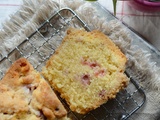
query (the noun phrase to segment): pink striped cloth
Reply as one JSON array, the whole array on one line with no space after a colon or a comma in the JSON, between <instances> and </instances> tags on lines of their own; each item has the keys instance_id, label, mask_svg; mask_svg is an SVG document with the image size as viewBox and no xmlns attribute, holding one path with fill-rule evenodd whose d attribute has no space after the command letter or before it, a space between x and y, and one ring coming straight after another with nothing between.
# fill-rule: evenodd
<instances>
[{"instance_id":1,"label":"pink striped cloth","mask_svg":"<svg viewBox=\"0 0 160 120\"><path fill-rule=\"evenodd\" d=\"M117 4L117 17L131 28L133 29L145 38L145 40L152 44L154 46L158 49L160 50L160 33L159 35L160 29L160 11L158 12L150 12L140 11L136 9L132 6L129 5L127 1L118 1ZM113 13L113 9L112 0L99 0L99 3Z\"/></svg>"}]
</instances>

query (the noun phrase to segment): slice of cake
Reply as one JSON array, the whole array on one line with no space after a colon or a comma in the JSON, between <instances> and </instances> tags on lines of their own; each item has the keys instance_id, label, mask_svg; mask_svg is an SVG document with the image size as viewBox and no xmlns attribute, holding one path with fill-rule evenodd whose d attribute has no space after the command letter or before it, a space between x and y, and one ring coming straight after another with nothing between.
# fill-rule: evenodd
<instances>
[{"instance_id":1,"label":"slice of cake","mask_svg":"<svg viewBox=\"0 0 160 120\"><path fill-rule=\"evenodd\" d=\"M12 65L6 73L2 80L0 82L0 120L54 120L60 118L65 117L67 112L49 85L31 65L25 58L20 58L20 59L13 63Z\"/></svg>"},{"instance_id":2,"label":"slice of cake","mask_svg":"<svg viewBox=\"0 0 160 120\"><path fill-rule=\"evenodd\" d=\"M62 98L64 98L69 105L71 110L79 113L84 114L91 110L92 110L98 107L102 104L106 102L110 99L115 98L116 94L122 89L127 86L128 79L124 73L125 65L127 60L124 54L120 50L107 36L100 32L95 30L96 31L89 32L82 30L72 28L67 31L67 34L62 43L55 53L47 62L45 67L43 68L42 73L47 80L48 80L51 85L56 90L60 93Z\"/></svg>"}]
</instances>

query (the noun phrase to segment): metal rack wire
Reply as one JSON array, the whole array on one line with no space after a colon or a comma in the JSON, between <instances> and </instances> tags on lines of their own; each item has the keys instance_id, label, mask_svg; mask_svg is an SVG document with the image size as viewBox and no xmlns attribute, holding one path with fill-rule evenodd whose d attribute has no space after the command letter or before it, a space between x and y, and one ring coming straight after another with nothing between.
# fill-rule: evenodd
<instances>
[{"instance_id":1,"label":"metal rack wire","mask_svg":"<svg viewBox=\"0 0 160 120\"><path fill-rule=\"evenodd\" d=\"M65 34L65 31L70 27L78 27L76 25L81 28L83 28L89 31L90 30L88 26L80 18L74 11L68 8L65 8L58 11L51 17L47 20L45 22L20 44L11 51L7 56L0 60L0 79L2 79L6 71L12 63L16 60L21 57L23 57L27 58L32 65L39 71L41 71L42 66L44 66L46 61L54 52L57 47L61 42ZM68 115L71 119L76 120L125 120L127 119L140 108L141 108L144 103L145 103L145 98L146 100L145 94L141 87L137 84L135 80L134 81L126 71L127 76L131 78L131 81L126 89L117 94L117 95L116 99L111 100L101 106L95 110L92 111L85 115L82 115L72 112L69 108L65 101L60 98L63 103L68 111Z\"/></svg>"}]
</instances>

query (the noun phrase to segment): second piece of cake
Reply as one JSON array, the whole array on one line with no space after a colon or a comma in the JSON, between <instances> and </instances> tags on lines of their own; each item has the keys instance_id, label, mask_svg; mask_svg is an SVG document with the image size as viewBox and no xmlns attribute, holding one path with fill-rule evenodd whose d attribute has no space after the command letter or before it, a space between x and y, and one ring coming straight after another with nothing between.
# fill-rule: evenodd
<instances>
[{"instance_id":1,"label":"second piece of cake","mask_svg":"<svg viewBox=\"0 0 160 120\"><path fill-rule=\"evenodd\" d=\"M66 117L67 112L62 104L54 92L49 85L33 67L28 61L28 60L24 58L20 58L13 63L6 73L2 80L0 80L0 120L69 120Z\"/></svg>"},{"instance_id":2,"label":"second piece of cake","mask_svg":"<svg viewBox=\"0 0 160 120\"><path fill-rule=\"evenodd\" d=\"M60 92L62 98L66 100L69 105L71 110L79 113L84 114L91 110L92 110L98 107L102 104L106 102L110 99L115 98L116 94L122 89L127 86L128 79L124 73L125 65L127 60L125 56L115 44L106 36L102 33L98 31L86 32L88 31L71 28L67 32L67 34L62 43L55 53L48 61L45 67L43 68L42 73L49 82L54 89Z\"/></svg>"}]
</instances>

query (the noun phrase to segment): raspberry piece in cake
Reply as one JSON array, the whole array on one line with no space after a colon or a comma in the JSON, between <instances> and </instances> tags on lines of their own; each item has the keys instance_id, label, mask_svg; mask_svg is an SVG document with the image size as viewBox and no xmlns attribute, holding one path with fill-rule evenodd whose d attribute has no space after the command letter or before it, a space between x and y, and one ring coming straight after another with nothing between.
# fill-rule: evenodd
<instances>
[{"instance_id":1,"label":"raspberry piece in cake","mask_svg":"<svg viewBox=\"0 0 160 120\"><path fill-rule=\"evenodd\" d=\"M88 74L86 74L82 76L81 81L84 85L88 85L92 82L90 81L91 79L89 74Z\"/></svg>"}]
</instances>

